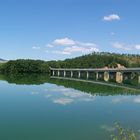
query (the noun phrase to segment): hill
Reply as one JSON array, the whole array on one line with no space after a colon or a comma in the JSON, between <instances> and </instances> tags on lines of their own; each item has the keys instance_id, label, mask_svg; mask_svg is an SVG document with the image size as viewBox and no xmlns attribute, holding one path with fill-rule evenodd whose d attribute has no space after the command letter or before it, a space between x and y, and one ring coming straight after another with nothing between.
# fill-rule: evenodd
<instances>
[{"instance_id":1,"label":"hill","mask_svg":"<svg viewBox=\"0 0 140 140\"><path fill-rule=\"evenodd\" d=\"M0 58L0 63L4 63L8 61L5 60Z\"/></svg>"},{"instance_id":2,"label":"hill","mask_svg":"<svg viewBox=\"0 0 140 140\"><path fill-rule=\"evenodd\" d=\"M130 54L120 54L112 53L103 52L99 53L94 53L78 57L70 59L67 59L63 61L49 61L48 64L49 66L54 67L77 68L101 68L106 66L112 68L114 68L118 66L118 64L120 64L126 67L140 67L140 55Z\"/></svg>"},{"instance_id":3,"label":"hill","mask_svg":"<svg viewBox=\"0 0 140 140\"><path fill-rule=\"evenodd\" d=\"M104 67L115 68L119 66L128 67L126 68L133 67L140 67L140 55L128 54L122 54L110 53L102 52L100 53L94 53L78 57L61 61L47 61L49 62L38 60L31 60L27 59L11 60L6 63L1 63L0 68L0 72L7 73L48 73L49 71L49 67L58 68L102 68Z\"/></svg>"}]
</instances>

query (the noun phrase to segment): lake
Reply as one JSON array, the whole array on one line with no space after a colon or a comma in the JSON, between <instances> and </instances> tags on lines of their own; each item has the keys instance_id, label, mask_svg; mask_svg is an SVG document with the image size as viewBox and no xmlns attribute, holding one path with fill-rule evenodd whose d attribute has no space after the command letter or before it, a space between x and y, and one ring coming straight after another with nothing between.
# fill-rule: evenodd
<instances>
[{"instance_id":1,"label":"lake","mask_svg":"<svg viewBox=\"0 0 140 140\"><path fill-rule=\"evenodd\" d=\"M52 79L45 75L10 75L6 76L4 75L0 75L0 140L111 140L110 136L114 131L114 123L117 122L121 123L125 127L131 127L134 131L140 129L140 90L131 88L120 88L88 83L65 80Z\"/></svg>"}]
</instances>

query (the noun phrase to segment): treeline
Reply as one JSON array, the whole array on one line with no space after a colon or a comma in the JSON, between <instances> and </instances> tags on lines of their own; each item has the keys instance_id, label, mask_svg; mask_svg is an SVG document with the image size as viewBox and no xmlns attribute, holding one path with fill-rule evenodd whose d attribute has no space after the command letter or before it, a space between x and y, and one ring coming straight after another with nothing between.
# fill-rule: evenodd
<instances>
[{"instance_id":1,"label":"treeline","mask_svg":"<svg viewBox=\"0 0 140 140\"><path fill-rule=\"evenodd\" d=\"M117 64L120 64L126 67L140 67L140 55L128 54L120 54L112 53L103 52L99 53L94 53L78 57L70 59L67 59L63 61L51 61L47 62L49 66L53 67L70 68L101 68L106 66L112 68L118 67L117 66Z\"/></svg>"},{"instance_id":2,"label":"treeline","mask_svg":"<svg viewBox=\"0 0 140 140\"><path fill-rule=\"evenodd\" d=\"M37 60L28 60L20 59L18 60L11 60L6 63L0 65L0 72L3 73L45 73L49 71L49 67L47 63L45 61Z\"/></svg>"},{"instance_id":3,"label":"treeline","mask_svg":"<svg viewBox=\"0 0 140 140\"><path fill-rule=\"evenodd\" d=\"M106 66L112 68L118 67L117 66L117 64L120 64L126 67L140 67L140 55L128 54L122 54L110 53L102 52L100 53L94 53L78 57L61 61L47 61L49 62L38 60L26 60L22 59L16 60L11 60L6 63L2 64L0 64L0 72L5 73L48 73L49 71L49 67L60 68L101 68Z\"/></svg>"}]
</instances>

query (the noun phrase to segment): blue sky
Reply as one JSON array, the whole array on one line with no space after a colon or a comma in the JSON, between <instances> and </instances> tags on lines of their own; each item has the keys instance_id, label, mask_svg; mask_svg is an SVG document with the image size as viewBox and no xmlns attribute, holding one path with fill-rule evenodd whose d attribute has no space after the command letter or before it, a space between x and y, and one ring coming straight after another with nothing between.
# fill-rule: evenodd
<instances>
[{"instance_id":1,"label":"blue sky","mask_svg":"<svg viewBox=\"0 0 140 140\"><path fill-rule=\"evenodd\" d=\"M0 0L0 58L7 59L31 58L32 59L55 60L70 58L90 53L94 51L105 51L121 53L131 53L140 54L140 27L139 29L140 21L140 7L139 9L140 1L138 0Z\"/></svg>"}]
</instances>

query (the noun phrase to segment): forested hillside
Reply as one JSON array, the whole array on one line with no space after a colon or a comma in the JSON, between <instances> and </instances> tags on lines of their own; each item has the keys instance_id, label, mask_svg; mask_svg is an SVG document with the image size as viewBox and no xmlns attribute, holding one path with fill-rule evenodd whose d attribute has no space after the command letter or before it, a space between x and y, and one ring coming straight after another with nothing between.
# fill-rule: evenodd
<instances>
[{"instance_id":1,"label":"forested hillside","mask_svg":"<svg viewBox=\"0 0 140 140\"><path fill-rule=\"evenodd\" d=\"M28 60L21 59L17 60L11 60L6 63L2 64L0 64L0 72L3 73L45 73L49 71L49 67L47 63L45 61L37 60Z\"/></svg>"},{"instance_id":2,"label":"forested hillside","mask_svg":"<svg viewBox=\"0 0 140 140\"><path fill-rule=\"evenodd\" d=\"M113 68L117 67L117 64L120 64L125 66L126 67L140 67L140 55L128 54L122 54L110 53L102 52L100 53L94 53L78 57L71 59L67 59L63 61L52 61L48 62L48 65L52 67L59 67L76 68L99 68L107 66Z\"/></svg>"},{"instance_id":3,"label":"forested hillside","mask_svg":"<svg viewBox=\"0 0 140 140\"><path fill-rule=\"evenodd\" d=\"M49 72L49 67L60 68L101 68L106 66L112 68L118 67L117 66L117 64L120 64L126 67L140 67L140 55L128 54L119 54L102 52L100 53L94 53L78 57L70 59L67 59L63 61L47 61L49 62L38 60L26 60L22 59L18 60L13 60L6 62L8 63L0 64L0 72L7 73L44 73Z\"/></svg>"}]
</instances>

